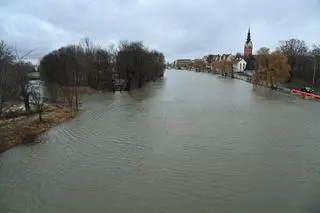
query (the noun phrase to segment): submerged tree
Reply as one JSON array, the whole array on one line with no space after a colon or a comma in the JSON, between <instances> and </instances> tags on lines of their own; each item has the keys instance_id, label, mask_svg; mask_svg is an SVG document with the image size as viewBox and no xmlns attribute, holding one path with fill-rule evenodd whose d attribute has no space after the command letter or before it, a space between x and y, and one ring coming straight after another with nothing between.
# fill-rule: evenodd
<instances>
[{"instance_id":1,"label":"submerged tree","mask_svg":"<svg viewBox=\"0 0 320 213\"><path fill-rule=\"evenodd\" d=\"M113 46L108 49L104 49L94 44L87 37L81 41L79 45L71 45L62 47L44 56L40 62L40 67L41 76L51 88L52 95L57 91L56 87L62 88L70 95L69 101L72 106L71 97L75 96L77 105L77 89L73 89L82 86L89 87L101 90L105 89L110 90L115 90L115 80L121 79L126 81L126 90L130 90L133 88L140 88L147 82L163 76L165 65L164 55L156 51L152 51L148 49L140 42L129 42L125 41L120 43L118 50ZM70 87L73 92L70 93ZM57 98L60 95L56 94Z\"/></svg>"},{"instance_id":2,"label":"submerged tree","mask_svg":"<svg viewBox=\"0 0 320 213\"><path fill-rule=\"evenodd\" d=\"M76 97L76 108L77 106L77 100L78 88L81 83L85 83L80 80L87 80L83 76L85 75L84 70L81 63L81 59L83 59L84 55L84 51L80 46L76 45L68 45L52 52L43 57L43 58L40 62L40 68L41 76L49 86L51 92L58 91L53 96L61 97L68 102L68 103L71 108Z\"/></svg>"},{"instance_id":3,"label":"submerged tree","mask_svg":"<svg viewBox=\"0 0 320 213\"><path fill-rule=\"evenodd\" d=\"M40 67L41 76L46 82L48 84L51 91L51 95L56 96L56 98L61 97L68 101L69 105L72 106L75 98L75 106L78 110L78 89L83 86L98 89L103 89L105 88L110 89L112 85L111 64L111 57L107 50L101 48L93 45L87 38L79 45L70 45L62 47L44 56L40 62ZM54 94L56 91L60 91L60 94Z\"/></svg>"},{"instance_id":4,"label":"submerged tree","mask_svg":"<svg viewBox=\"0 0 320 213\"><path fill-rule=\"evenodd\" d=\"M271 87L272 88L276 88L277 85L286 81L290 76L290 65L289 65L287 56L277 51L270 54L266 53L259 54L257 57L258 69L255 73L252 79L253 84L265 84Z\"/></svg>"},{"instance_id":5,"label":"submerged tree","mask_svg":"<svg viewBox=\"0 0 320 213\"><path fill-rule=\"evenodd\" d=\"M163 77L164 72L165 68L165 62L164 55L161 53L153 50L153 51L148 50L141 42L132 42L122 41L119 46L119 51L117 55L117 68L120 78L126 79L126 90L130 90L137 87L141 88L146 82L155 80L155 79Z\"/></svg>"}]
</instances>

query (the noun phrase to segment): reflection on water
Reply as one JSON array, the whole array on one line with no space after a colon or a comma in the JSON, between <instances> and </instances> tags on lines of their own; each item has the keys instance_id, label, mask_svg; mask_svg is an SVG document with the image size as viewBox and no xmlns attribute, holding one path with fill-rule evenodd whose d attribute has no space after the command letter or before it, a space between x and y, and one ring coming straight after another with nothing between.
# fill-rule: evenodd
<instances>
[{"instance_id":1,"label":"reflection on water","mask_svg":"<svg viewBox=\"0 0 320 213\"><path fill-rule=\"evenodd\" d=\"M161 79L151 84L152 83L147 84L147 85L140 89L136 89L128 93L136 100L139 101L143 101L144 99L151 98L157 95L158 92L162 90L165 85L166 79L164 78L165 79Z\"/></svg>"},{"instance_id":2,"label":"reflection on water","mask_svg":"<svg viewBox=\"0 0 320 213\"><path fill-rule=\"evenodd\" d=\"M207 74L181 71L167 71L165 79L150 84L139 90L135 90L130 93L96 94L86 97L81 116L54 128L40 138L42 143L14 148L0 155L0 212L91 212L202 212L318 212L320 208L319 200L320 184L320 145L318 132L320 123L319 104L307 101L262 88L253 89L251 85L242 81L218 78Z\"/></svg>"},{"instance_id":3,"label":"reflection on water","mask_svg":"<svg viewBox=\"0 0 320 213\"><path fill-rule=\"evenodd\" d=\"M296 97L291 94L287 93L277 90L273 90L269 88L261 86L254 86L253 85L252 90L256 95L262 99L272 101L276 101L278 100L284 102L282 101L286 101L288 103L294 103L299 100L299 97Z\"/></svg>"}]
</instances>

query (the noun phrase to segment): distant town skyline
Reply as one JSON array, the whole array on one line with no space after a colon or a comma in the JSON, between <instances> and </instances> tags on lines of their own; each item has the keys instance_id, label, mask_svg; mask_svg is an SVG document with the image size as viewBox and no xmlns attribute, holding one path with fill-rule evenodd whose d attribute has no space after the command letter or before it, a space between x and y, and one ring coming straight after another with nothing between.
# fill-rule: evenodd
<instances>
[{"instance_id":1,"label":"distant town skyline","mask_svg":"<svg viewBox=\"0 0 320 213\"><path fill-rule=\"evenodd\" d=\"M49 0L45 1L35 0L31 1L17 0L2 0L0 4L0 32L1 38L16 46L22 52L33 50L28 59L37 60L50 51L63 45L78 43L81 38L87 37L104 47L122 40L141 40L145 45L162 51L165 55L167 60L171 61L177 58L195 58L214 53L218 54L242 52L249 25L251 29L251 36L254 43L253 52L255 53L259 47L266 46L273 49L278 45L278 41L293 38L305 40L310 47L314 43L320 43L317 32L320 28L320 2L316 0L285 0L281 1L271 0L252 1L248 0L227 1L219 0L184 1L174 0L128 0L122 1L110 0L106 1L102 0L91 1L83 0L69 0L61 1Z\"/></svg>"}]
</instances>

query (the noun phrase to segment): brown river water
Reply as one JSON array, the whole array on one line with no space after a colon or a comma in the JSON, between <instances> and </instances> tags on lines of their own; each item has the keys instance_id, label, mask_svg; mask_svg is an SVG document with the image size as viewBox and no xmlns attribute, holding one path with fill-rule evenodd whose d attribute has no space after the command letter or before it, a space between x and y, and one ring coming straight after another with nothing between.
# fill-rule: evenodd
<instances>
[{"instance_id":1,"label":"brown river water","mask_svg":"<svg viewBox=\"0 0 320 213\"><path fill-rule=\"evenodd\" d=\"M164 79L148 85L142 89L130 93L96 94L84 98L83 112L79 117L54 128L39 138L40 143L32 145L16 147L0 155L0 213L46 213L131 212L214 213L271 213L320 212L320 104L263 88L254 88L249 84L239 80L223 79L214 75L184 71L170 71L166 72Z\"/></svg>"}]
</instances>

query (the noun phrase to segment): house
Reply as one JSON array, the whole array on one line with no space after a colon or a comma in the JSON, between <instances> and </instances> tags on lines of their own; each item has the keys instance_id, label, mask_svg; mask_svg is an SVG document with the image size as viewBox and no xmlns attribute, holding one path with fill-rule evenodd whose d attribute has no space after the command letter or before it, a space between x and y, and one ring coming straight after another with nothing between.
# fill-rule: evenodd
<instances>
[{"instance_id":1,"label":"house","mask_svg":"<svg viewBox=\"0 0 320 213\"><path fill-rule=\"evenodd\" d=\"M237 57L239 58L235 58L233 65L233 71L236 72L243 73L245 71L247 63L242 57Z\"/></svg>"}]
</instances>

